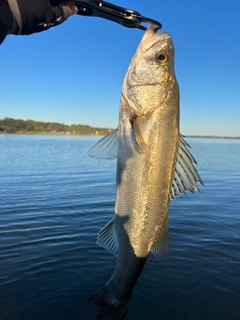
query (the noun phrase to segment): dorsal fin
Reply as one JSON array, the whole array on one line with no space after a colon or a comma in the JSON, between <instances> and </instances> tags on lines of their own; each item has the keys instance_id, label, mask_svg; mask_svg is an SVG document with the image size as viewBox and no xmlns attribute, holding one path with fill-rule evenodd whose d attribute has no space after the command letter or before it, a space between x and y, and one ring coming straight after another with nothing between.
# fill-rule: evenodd
<instances>
[{"instance_id":1,"label":"dorsal fin","mask_svg":"<svg viewBox=\"0 0 240 320\"><path fill-rule=\"evenodd\" d=\"M178 149L177 160L173 180L172 184L171 195L171 199L175 199L177 195L181 197L182 193L186 194L186 191L189 190L193 193L200 190L197 184L198 182L204 185L204 184L194 165L197 163L195 159L187 148L190 147L184 139L182 135L180 135Z\"/></svg>"}]
</instances>

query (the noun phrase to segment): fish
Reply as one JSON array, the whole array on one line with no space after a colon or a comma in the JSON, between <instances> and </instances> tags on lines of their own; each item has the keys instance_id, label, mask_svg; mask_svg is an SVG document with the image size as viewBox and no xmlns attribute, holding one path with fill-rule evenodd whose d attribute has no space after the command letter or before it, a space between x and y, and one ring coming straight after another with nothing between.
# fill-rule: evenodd
<instances>
[{"instance_id":1,"label":"fish","mask_svg":"<svg viewBox=\"0 0 240 320\"><path fill-rule=\"evenodd\" d=\"M189 146L179 131L179 88L174 69L174 46L170 33L158 31L155 25L150 25L144 35L131 62L123 82L120 100L118 128L101 139L88 153L90 157L109 159L117 158L115 211L113 217L100 231L98 235L97 244L105 248L117 257L115 269L112 276L106 284L74 309L75 319L90 320L120 320L125 318L134 287L151 252L157 257L164 255L169 248L168 217L169 202L189 192L200 191L199 184L204 184L195 167L196 161L189 150Z\"/></svg>"}]
</instances>

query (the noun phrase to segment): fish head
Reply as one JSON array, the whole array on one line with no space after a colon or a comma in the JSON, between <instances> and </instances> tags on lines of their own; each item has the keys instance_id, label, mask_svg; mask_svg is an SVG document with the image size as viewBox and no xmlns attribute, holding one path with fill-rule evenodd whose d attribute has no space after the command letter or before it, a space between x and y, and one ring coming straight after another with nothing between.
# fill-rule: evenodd
<instances>
[{"instance_id":1,"label":"fish head","mask_svg":"<svg viewBox=\"0 0 240 320\"><path fill-rule=\"evenodd\" d=\"M132 60L125 78L123 85L122 95L128 103L129 107L137 114L144 114L148 112L161 104L172 94L178 94L178 86L174 70L174 49L173 42L169 33L165 32L158 33L155 25L151 25L146 31L138 47L135 55Z\"/></svg>"},{"instance_id":2,"label":"fish head","mask_svg":"<svg viewBox=\"0 0 240 320\"><path fill-rule=\"evenodd\" d=\"M135 69L135 73L137 77L138 82L144 81L145 84L158 84L166 81L166 77L172 76L174 73L174 49L173 42L169 33L165 32L157 33L155 30L155 26L151 25L145 33L139 46L136 54Z\"/></svg>"}]
</instances>

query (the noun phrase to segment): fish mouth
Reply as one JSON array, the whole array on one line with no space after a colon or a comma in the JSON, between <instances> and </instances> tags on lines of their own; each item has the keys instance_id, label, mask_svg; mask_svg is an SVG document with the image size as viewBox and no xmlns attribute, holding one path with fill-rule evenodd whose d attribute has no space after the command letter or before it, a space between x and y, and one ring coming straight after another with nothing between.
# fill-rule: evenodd
<instances>
[{"instance_id":1,"label":"fish mouth","mask_svg":"<svg viewBox=\"0 0 240 320\"><path fill-rule=\"evenodd\" d=\"M167 32L157 32L158 30L156 25L152 24L151 24L146 31L142 39L140 46L141 51L144 52L145 52L155 45L159 42L168 41L166 40L171 39L171 37L169 33Z\"/></svg>"},{"instance_id":2,"label":"fish mouth","mask_svg":"<svg viewBox=\"0 0 240 320\"><path fill-rule=\"evenodd\" d=\"M170 38L170 34L166 32L158 32L158 27L156 25L152 24L147 28L147 29L145 33L144 39L146 35L146 38L151 38L149 37L156 36L157 34L157 38L160 40L164 40Z\"/></svg>"}]
</instances>

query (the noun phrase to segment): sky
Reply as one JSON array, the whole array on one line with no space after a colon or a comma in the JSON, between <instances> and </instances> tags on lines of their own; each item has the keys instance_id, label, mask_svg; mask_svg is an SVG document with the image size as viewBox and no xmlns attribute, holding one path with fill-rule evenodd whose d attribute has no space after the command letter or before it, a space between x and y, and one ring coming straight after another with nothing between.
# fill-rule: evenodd
<instances>
[{"instance_id":1,"label":"sky","mask_svg":"<svg viewBox=\"0 0 240 320\"><path fill-rule=\"evenodd\" d=\"M126 28L116 23L99 18L75 15L59 26L40 33L28 36L8 36L0 48L0 119L8 117L17 119L58 122L66 124L87 124L92 126L113 128L117 127L119 103L122 83L131 60L144 33L142 30ZM152 0L114 0L113 4L138 11L144 16L160 21L164 27L160 30L171 33L175 48L175 69L180 88L180 128L183 135L191 135L240 136L240 25L239 20L240 0L170 0L166 1Z\"/></svg>"}]
</instances>

